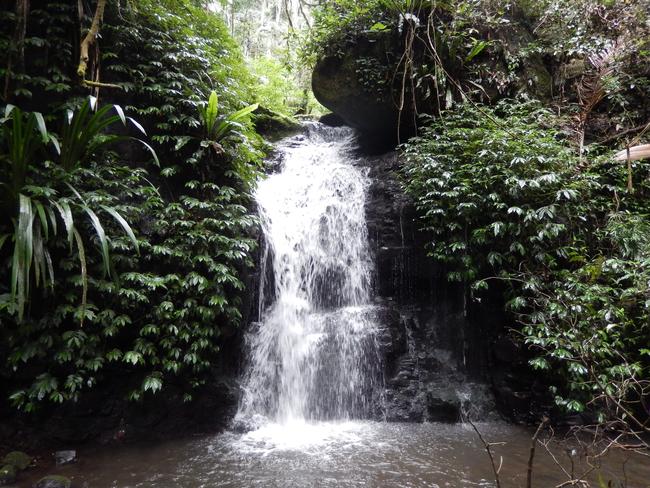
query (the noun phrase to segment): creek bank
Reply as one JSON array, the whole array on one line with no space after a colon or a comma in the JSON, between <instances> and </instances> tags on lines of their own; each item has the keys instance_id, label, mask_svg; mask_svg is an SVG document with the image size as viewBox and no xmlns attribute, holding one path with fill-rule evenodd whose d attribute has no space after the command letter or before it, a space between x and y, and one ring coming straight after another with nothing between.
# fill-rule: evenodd
<instances>
[{"instance_id":1,"label":"creek bank","mask_svg":"<svg viewBox=\"0 0 650 488\"><path fill-rule=\"evenodd\" d=\"M112 397L110 388L90 391L76 403L63 404L47 412L26 414L18 413L7 408L2 414L0 425L0 449L21 449L47 457L54 450L76 448L92 445L118 445L134 441L157 441L188 436L198 433L215 433L224 430L233 414L237 399L237 388L235 383L236 359L224 359L215 371L213 381L196 394L195 402L184 403L181 395L174 395L171 387L166 397L154 396L136 404L125 399ZM240 338L235 334L226 343L224 350L236 354Z\"/></svg>"}]
</instances>

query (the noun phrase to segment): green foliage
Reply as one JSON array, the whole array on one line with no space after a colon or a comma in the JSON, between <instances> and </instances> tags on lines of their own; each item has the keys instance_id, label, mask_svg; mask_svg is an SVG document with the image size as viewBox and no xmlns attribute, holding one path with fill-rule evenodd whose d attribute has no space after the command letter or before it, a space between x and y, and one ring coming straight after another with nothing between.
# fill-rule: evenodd
<instances>
[{"instance_id":1,"label":"green foliage","mask_svg":"<svg viewBox=\"0 0 650 488\"><path fill-rule=\"evenodd\" d=\"M258 79L258 86L256 92L256 98L262 107L266 108L275 112L287 115L292 115L300 110L304 102L304 94L297 82L293 80L291 74L284 63L274 57L266 56L255 59L251 61L251 68L253 75Z\"/></svg>"},{"instance_id":2,"label":"green foliage","mask_svg":"<svg viewBox=\"0 0 650 488\"><path fill-rule=\"evenodd\" d=\"M126 128L127 120L146 137L146 133L141 125L131 117L126 117L122 108L118 105L106 105L100 108L97 107L97 101L95 97L89 97L81 106L78 111L67 110L63 126L60 153L60 164L65 171L70 171L87 162L92 155L105 146L129 139L125 137L112 134L104 135L104 131L117 122L121 122ZM145 141L133 138L147 148L157 164L159 164L156 153ZM116 113L110 116L111 111Z\"/></svg>"},{"instance_id":3,"label":"green foliage","mask_svg":"<svg viewBox=\"0 0 650 488\"><path fill-rule=\"evenodd\" d=\"M426 228L435 238L430 245L430 255L458 270L450 277L459 281L472 281L493 269L523 267L537 269L553 269L566 251L563 247L574 245L568 227L569 215L575 212L574 203L581 200L589 190L589 178L574 179L576 160L568 147L558 142L556 131L536 125L537 121L551 118L550 114L532 104L521 106L509 102L500 103L496 109L484 107L477 110L466 104L456 111L445 113L439 121L432 121L420 137L412 139L404 149L406 165L405 172L409 192L418 197L418 207L426 220ZM547 253L549 242L560 243L559 248ZM577 225L590 225L584 219Z\"/></svg>"},{"instance_id":4,"label":"green foliage","mask_svg":"<svg viewBox=\"0 0 650 488\"><path fill-rule=\"evenodd\" d=\"M388 30L397 23L394 9L387 10L383 2L376 0L364 0L360 1L348 0L336 0L321 4L314 12L314 24L309 33L309 38L304 49L303 58L312 65L320 57L326 55L341 55L345 54L348 43L354 43L362 34L370 32L382 32Z\"/></svg>"},{"instance_id":5,"label":"green foliage","mask_svg":"<svg viewBox=\"0 0 650 488\"><path fill-rule=\"evenodd\" d=\"M53 3L29 16L26 40L46 26L50 33L41 53L51 55L46 67L38 57L26 59L25 71L14 75L10 83L20 104L42 106L44 122L66 117L60 136L61 156L55 155L54 143L35 141L41 146L32 159L40 166L34 181L28 180L23 192L43 205L49 232L48 245L55 279L48 280L50 291L26 310L24 321L18 324L9 308L0 308L0 358L11 401L18 408L31 412L41 404L74 401L98 384L135 401L173 387L187 401L194 390L204 384L217 363L224 336L239 324L244 271L252 262L257 222L250 212L250 191L258 176L262 143L249 122L252 81L238 49L220 18L187 0L131 2L121 6L109 2L99 41L101 81L120 85L122 89L102 90L103 101L122 104L123 109L106 105L95 111L69 95L79 89L64 79L65 89L51 90L58 72L74 69L72 50L75 41L67 36L77 27L56 29L74 22L76 9ZM0 293L5 291L9 237L0 237ZM127 123L151 134L152 148L124 136ZM62 213L54 205L54 214L63 232L54 232L47 205L50 200L61 205ZM27 115L24 121L40 139L40 118ZM39 206L33 207L31 221L44 233ZM144 169L154 147L159 165ZM74 253L70 252L68 228L73 230ZM68 51L69 56L57 57L56 46ZM214 91L212 108L201 109ZM134 239L140 254L132 252ZM99 253L85 252L97 246ZM86 297L80 304L79 293Z\"/></svg>"},{"instance_id":6,"label":"green foliage","mask_svg":"<svg viewBox=\"0 0 650 488\"><path fill-rule=\"evenodd\" d=\"M625 169L607 153L594 158L589 167L581 166L553 125L558 123L551 114L530 103L524 105L508 101L491 108L465 104L429 123L421 136L403 146L405 187L416 200L425 231L431 236L430 255L446 264L450 278L471 285L478 300L491 283L508 297L507 308L519 323L521 335L537 356L530 363L535 368L548 371L554 382L553 392L558 405L575 412L589 408L611 415L621 412L616 402L634 405L650 371L650 359L645 351L650 340L647 289L649 276L648 231L648 169L640 164L634 168L636 184L634 193L625 190Z\"/></svg>"},{"instance_id":7,"label":"green foliage","mask_svg":"<svg viewBox=\"0 0 650 488\"><path fill-rule=\"evenodd\" d=\"M215 91L212 91L208 100L204 107L200 108L202 123L205 132L205 136L208 140L218 142L236 133L241 137L246 137L240 132L236 132L240 129L246 130L246 123L250 121L250 114L258 108L258 104L249 105L232 113L220 117L218 107L218 97Z\"/></svg>"},{"instance_id":8,"label":"green foliage","mask_svg":"<svg viewBox=\"0 0 650 488\"><path fill-rule=\"evenodd\" d=\"M55 136L47 130L43 116L39 113L24 113L18 108L8 104L0 133L3 155L0 159L3 169L0 186L5 189L4 197L0 203L7 211L3 228L9 228L13 223L13 232L0 235L2 243L11 236L15 249L10 257L11 267L11 293L4 305L17 313L19 322L23 320L25 305L29 301L32 278L36 287L54 287L54 268L49 247L57 236L58 222L64 224L70 249L76 244L84 288L81 305L85 305L87 282L85 252L83 240L75 224L74 214L81 212L89 217L100 245L104 272L110 274L111 268L107 236L97 215L69 181L70 174L83 163L87 155L109 142L114 142L114 138L101 136L101 131L117 121L104 117L107 111L113 109L121 111L119 107L108 106L98 110L93 116L89 114L92 100L85 102L80 111L69 116L73 123L66 123L61 145ZM116 219L137 247L137 242L129 224L114 208L103 206L103 210ZM47 159L47 147L51 142L57 154L53 161Z\"/></svg>"}]
</instances>

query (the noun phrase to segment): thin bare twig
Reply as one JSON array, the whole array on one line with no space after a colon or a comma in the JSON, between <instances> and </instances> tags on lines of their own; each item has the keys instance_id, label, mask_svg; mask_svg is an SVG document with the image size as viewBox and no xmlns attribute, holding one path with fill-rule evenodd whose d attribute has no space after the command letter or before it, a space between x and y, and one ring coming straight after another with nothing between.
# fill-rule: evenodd
<instances>
[{"instance_id":1,"label":"thin bare twig","mask_svg":"<svg viewBox=\"0 0 650 488\"><path fill-rule=\"evenodd\" d=\"M544 417L538 427L536 431L531 440L531 444L529 457L527 471L527 481L526 488L532 488L532 483L533 465L536 447L537 442L540 435L543 429L549 420L547 417Z\"/></svg>"},{"instance_id":2,"label":"thin bare twig","mask_svg":"<svg viewBox=\"0 0 650 488\"><path fill-rule=\"evenodd\" d=\"M501 445L505 443L490 443L485 440L481 433L473 422L468 418L467 420L477 434L479 438L483 444L490 459L491 464L494 475L497 488L501 488L500 476L499 475L503 462L503 458L501 458L499 466L497 468L491 448L496 445Z\"/></svg>"}]
</instances>

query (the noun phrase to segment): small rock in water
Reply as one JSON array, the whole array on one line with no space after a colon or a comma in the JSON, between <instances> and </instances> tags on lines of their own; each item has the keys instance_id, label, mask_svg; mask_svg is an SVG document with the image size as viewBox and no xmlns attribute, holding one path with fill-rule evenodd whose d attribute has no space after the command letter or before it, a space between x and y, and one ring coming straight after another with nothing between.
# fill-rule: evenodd
<instances>
[{"instance_id":1,"label":"small rock in water","mask_svg":"<svg viewBox=\"0 0 650 488\"><path fill-rule=\"evenodd\" d=\"M34 486L34 488L70 488L72 484L71 480L67 477L55 475L51 475L40 479Z\"/></svg>"},{"instance_id":2,"label":"small rock in water","mask_svg":"<svg viewBox=\"0 0 650 488\"><path fill-rule=\"evenodd\" d=\"M63 451L58 451L54 453L55 460L57 466L62 465L73 463L77 462L77 456L75 450L61 450Z\"/></svg>"},{"instance_id":3,"label":"small rock in water","mask_svg":"<svg viewBox=\"0 0 650 488\"><path fill-rule=\"evenodd\" d=\"M0 470L0 486L3 486L11 484L16 480L16 468L12 465L4 465Z\"/></svg>"},{"instance_id":4,"label":"small rock in water","mask_svg":"<svg viewBox=\"0 0 650 488\"><path fill-rule=\"evenodd\" d=\"M20 471L27 469L32 463L32 458L27 454L23 452L19 451L12 451L5 456L0 464L3 465L9 465L15 468Z\"/></svg>"}]
</instances>

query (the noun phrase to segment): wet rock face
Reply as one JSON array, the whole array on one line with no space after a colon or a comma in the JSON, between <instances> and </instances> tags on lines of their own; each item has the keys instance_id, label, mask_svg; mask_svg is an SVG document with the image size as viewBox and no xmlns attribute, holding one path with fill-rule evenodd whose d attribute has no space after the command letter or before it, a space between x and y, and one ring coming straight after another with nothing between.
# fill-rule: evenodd
<instances>
[{"instance_id":1,"label":"wet rock face","mask_svg":"<svg viewBox=\"0 0 650 488\"><path fill-rule=\"evenodd\" d=\"M55 462L57 466L74 463L77 461L77 454L75 450L61 450L63 451L58 451L54 453Z\"/></svg>"},{"instance_id":2,"label":"wet rock face","mask_svg":"<svg viewBox=\"0 0 650 488\"><path fill-rule=\"evenodd\" d=\"M395 131L398 119L398 112L389 92L378 88L372 90L365 86L358 74L358 61L365 58L382 59L390 52L390 37L379 41L360 40L345 56L328 56L318 61L312 75L312 89L317 100L323 105L331 110L349 125L367 134L372 134L378 140L388 137L395 138Z\"/></svg>"},{"instance_id":3,"label":"wet rock face","mask_svg":"<svg viewBox=\"0 0 650 488\"><path fill-rule=\"evenodd\" d=\"M383 155L361 158L362 164L367 166L371 180L366 207L369 236L376 264L374 287L378 303L384 307L382 346L385 367L387 420L396 421L432 421L455 422L464 418L487 419L497 417L490 365L490 340L500 323L496 313L493 318L467 305L462 287L447 282L443 271L426 255L425 238L418 230L417 216L412 203L400 188L397 172L400 166L395 152Z\"/></svg>"}]
</instances>

